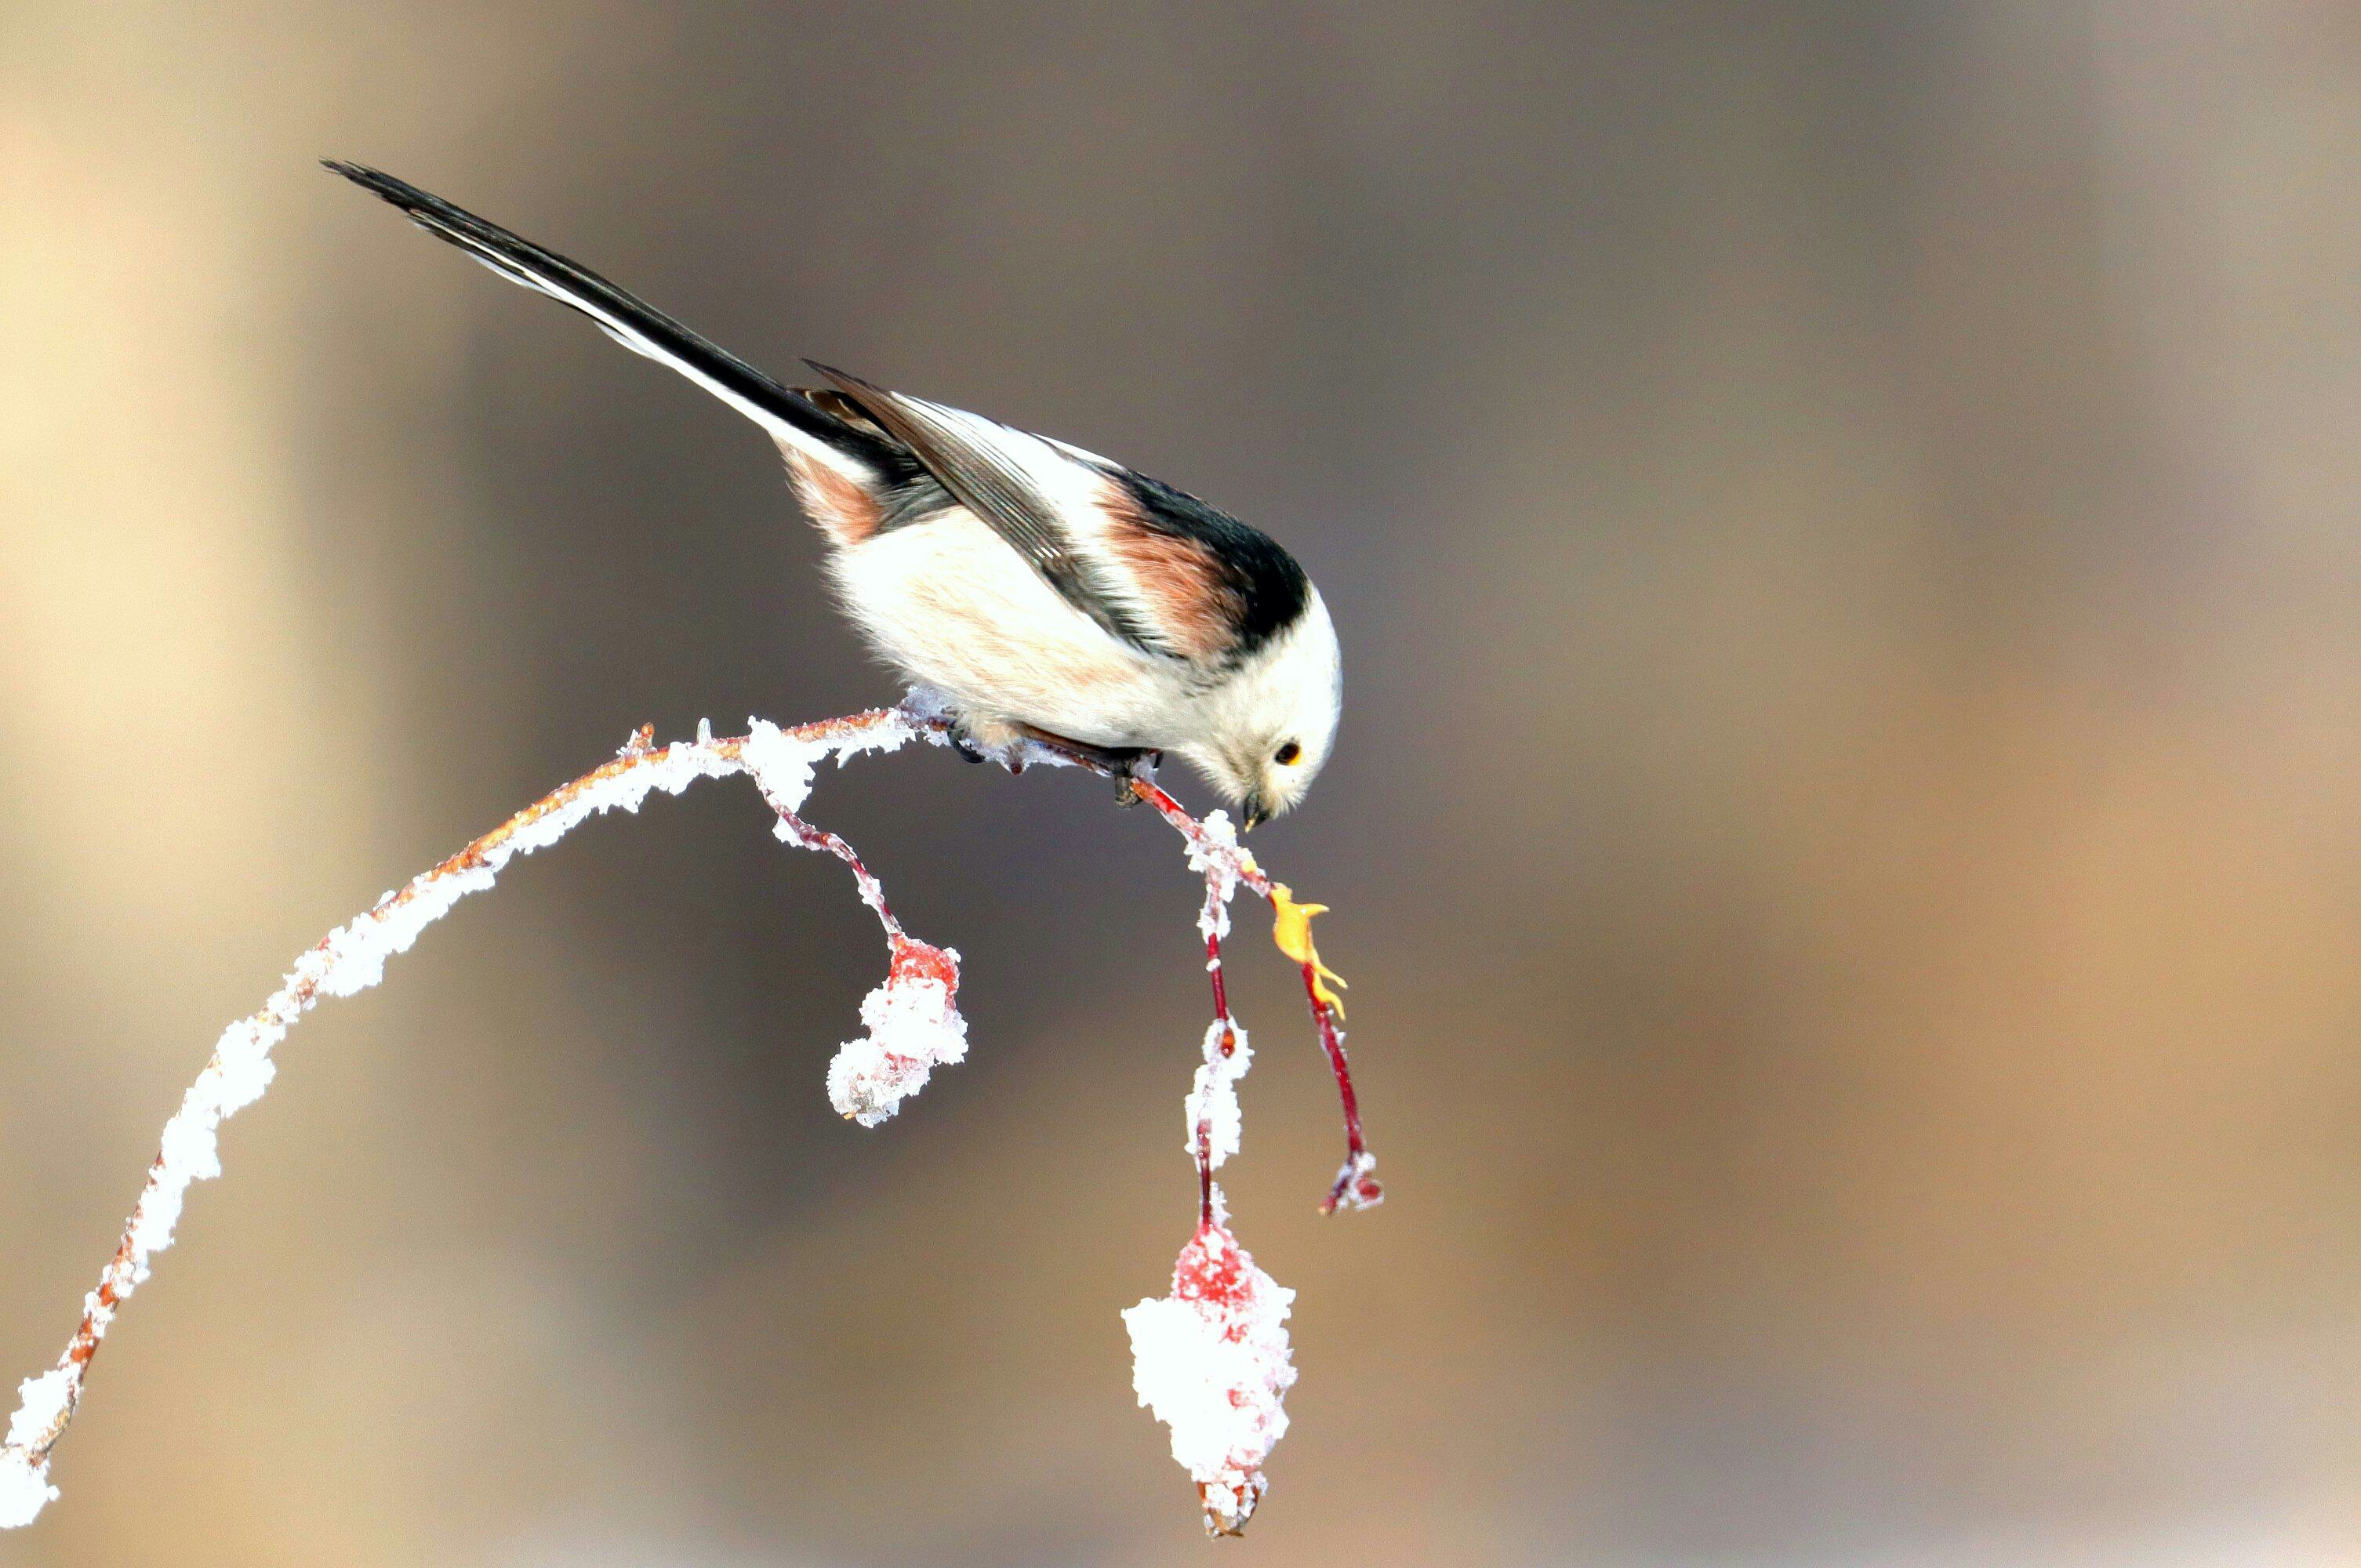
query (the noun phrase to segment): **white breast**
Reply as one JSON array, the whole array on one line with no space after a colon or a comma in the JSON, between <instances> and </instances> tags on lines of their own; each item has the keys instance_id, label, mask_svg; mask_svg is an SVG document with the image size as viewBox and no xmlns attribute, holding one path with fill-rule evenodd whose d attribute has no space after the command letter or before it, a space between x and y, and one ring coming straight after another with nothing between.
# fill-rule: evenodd
<instances>
[{"instance_id":1,"label":"white breast","mask_svg":"<svg viewBox=\"0 0 2361 1568\"><path fill-rule=\"evenodd\" d=\"M1021 721L1068 738L1104 746L1179 747L1195 739L1202 719L1183 663L1121 643L1060 596L998 536L964 509L953 507L922 522L886 531L831 552L829 574L844 608L880 653L910 677L952 696L972 718Z\"/></svg>"}]
</instances>

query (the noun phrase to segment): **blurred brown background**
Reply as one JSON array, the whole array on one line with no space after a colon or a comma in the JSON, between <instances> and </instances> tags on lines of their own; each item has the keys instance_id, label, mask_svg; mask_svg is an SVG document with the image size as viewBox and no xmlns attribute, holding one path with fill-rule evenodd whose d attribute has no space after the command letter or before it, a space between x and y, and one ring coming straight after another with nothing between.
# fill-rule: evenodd
<instances>
[{"instance_id":1,"label":"blurred brown background","mask_svg":"<svg viewBox=\"0 0 2361 1568\"><path fill-rule=\"evenodd\" d=\"M1074 775L1007 779L913 754L824 779L813 809L868 851L917 931L964 949L974 1054L881 1131L838 1122L821 1079L881 956L840 867L776 847L742 784L595 827L433 931L384 989L309 1023L105 1355L55 1473L65 1497L0 1563L58 1564L1840 1564L2345 1563L2361 1545L2361 15L2327 3L1023 5L188 5L8 0L0 29L0 1375L45 1365L109 1246L162 1120L214 1036L326 927L650 722L822 716L892 695L827 607L774 458L726 409L418 235L310 160L373 160L585 258L763 364L810 354L1119 455L1261 521L1299 551L1338 612L1350 680L1341 752L1306 811L1257 835L1261 853L1327 903L1389 1205L1325 1223L1312 1209L1338 1152L1327 1088L1284 967L1255 938L1235 970L1260 1052L1231 1190L1246 1242L1300 1296L1294 1421L1248 1541L1208 1547L1161 1429L1133 1405L1119 1308L1159 1289L1191 1215L1178 1113L1204 1017L1188 881L1167 833Z\"/></svg>"}]
</instances>

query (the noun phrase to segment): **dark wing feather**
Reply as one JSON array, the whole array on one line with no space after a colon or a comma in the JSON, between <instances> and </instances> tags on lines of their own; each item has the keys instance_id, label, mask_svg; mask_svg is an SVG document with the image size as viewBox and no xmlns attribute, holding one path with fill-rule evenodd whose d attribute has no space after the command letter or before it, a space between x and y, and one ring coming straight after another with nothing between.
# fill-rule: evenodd
<instances>
[{"instance_id":1,"label":"dark wing feather","mask_svg":"<svg viewBox=\"0 0 2361 1568\"><path fill-rule=\"evenodd\" d=\"M983 439L919 400L905 398L827 365L806 362L918 460L947 491L1013 547L1060 596L1115 638L1152 653L1172 652L1110 587L1104 568L1075 538L1055 501L1004 449ZM1040 439L1008 430L1011 439L1037 442Z\"/></svg>"},{"instance_id":2,"label":"dark wing feather","mask_svg":"<svg viewBox=\"0 0 2361 1568\"><path fill-rule=\"evenodd\" d=\"M1221 601L1224 634L1222 647L1212 655L1229 663L1247 657L1297 620L1308 603L1311 588L1305 571L1285 549L1258 530L1186 492L1132 470L1109 468L1110 477L1129 501L1126 521L1145 533L1190 544L1205 564L1205 581L1196 586L1197 594Z\"/></svg>"}]
</instances>

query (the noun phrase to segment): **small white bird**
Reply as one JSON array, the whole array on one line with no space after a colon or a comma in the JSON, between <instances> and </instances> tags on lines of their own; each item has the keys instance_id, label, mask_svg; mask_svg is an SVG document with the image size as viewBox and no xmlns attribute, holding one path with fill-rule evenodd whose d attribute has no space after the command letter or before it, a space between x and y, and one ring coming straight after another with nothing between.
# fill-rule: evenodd
<instances>
[{"instance_id":1,"label":"small white bird","mask_svg":"<svg viewBox=\"0 0 2361 1568\"><path fill-rule=\"evenodd\" d=\"M1191 762L1253 824L1293 807L1328 759L1341 707L1341 662L1334 626L1320 596L1293 557L1262 532L1190 496L1101 456L939 404L893 392L814 363L827 388L791 389L589 270L388 174L333 159L326 164L500 274L580 311L628 348L670 366L760 424L781 449L801 503L829 545L828 566L839 599L878 652L912 680L940 690L958 707L961 749L975 759L1023 734L1065 742L1126 769L1167 750Z\"/></svg>"}]
</instances>

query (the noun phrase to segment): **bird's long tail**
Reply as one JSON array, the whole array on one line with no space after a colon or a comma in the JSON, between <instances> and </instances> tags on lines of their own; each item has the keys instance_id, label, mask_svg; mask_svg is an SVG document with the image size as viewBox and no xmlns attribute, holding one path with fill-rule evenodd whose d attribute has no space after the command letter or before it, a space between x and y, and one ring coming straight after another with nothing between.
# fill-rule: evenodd
<instances>
[{"instance_id":1,"label":"bird's long tail","mask_svg":"<svg viewBox=\"0 0 2361 1568\"><path fill-rule=\"evenodd\" d=\"M840 462L848 457L875 474L891 466L893 454L873 433L839 419L797 390L792 389L589 269L388 173L353 163L324 159L324 166L401 209L419 225L512 281L548 296L582 313L625 347L672 367L765 428L780 444Z\"/></svg>"}]
</instances>

